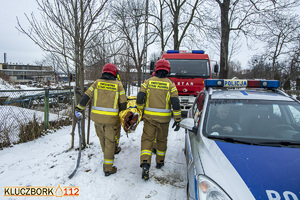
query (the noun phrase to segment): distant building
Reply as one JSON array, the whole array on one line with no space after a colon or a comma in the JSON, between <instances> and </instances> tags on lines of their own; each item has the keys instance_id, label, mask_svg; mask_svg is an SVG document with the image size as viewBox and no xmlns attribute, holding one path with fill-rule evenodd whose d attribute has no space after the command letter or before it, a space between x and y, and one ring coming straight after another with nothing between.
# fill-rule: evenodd
<instances>
[{"instance_id":1,"label":"distant building","mask_svg":"<svg viewBox=\"0 0 300 200\"><path fill-rule=\"evenodd\" d=\"M0 74L4 75L8 77L9 81L16 82L27 82L31 81L42 82L47 82L51 80L53 80L54 72L54 71L51 66L31 65L16 64L0 63Z\"/></svg>"}]
</instances>

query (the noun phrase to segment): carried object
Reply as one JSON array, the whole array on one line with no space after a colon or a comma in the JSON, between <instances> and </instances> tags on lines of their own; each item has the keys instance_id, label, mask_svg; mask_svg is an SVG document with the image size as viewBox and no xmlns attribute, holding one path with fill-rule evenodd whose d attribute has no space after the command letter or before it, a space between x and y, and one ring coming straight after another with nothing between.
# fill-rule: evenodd
<instances>
[{"instance_id":1,"label":"carried object","mask_svg":"<svg viewBox=\"0 0 300 200\"><path fill-rule=\"evenodd\" d=\"M119 116L120 118L120 123L127 134L131 132L134 132L137 126L141 120L142 118L142 111L137 108L136 101L136 96L128 96L127 99L127 109L120 112Z\"/></svg>"},{"instance_id":2,"label":"carried object","mask_svg":"<svg viewBox=\"0 0 300 200\"><path fill-rule=\"evenodd\" d=\"M130 110L126 115L123 122L123 125L125 132L134 131L135 131L139 117L139 114L131 112Z\"/></svg>"}]
</instances>

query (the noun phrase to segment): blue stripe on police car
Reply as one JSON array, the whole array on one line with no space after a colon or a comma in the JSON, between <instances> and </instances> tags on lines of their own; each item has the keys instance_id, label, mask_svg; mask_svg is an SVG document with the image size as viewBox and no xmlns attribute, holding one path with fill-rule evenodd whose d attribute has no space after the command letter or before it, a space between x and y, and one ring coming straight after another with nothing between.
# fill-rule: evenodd
<instances>
[{"instance_id":1,"label":"blue stripe on police car","mask_svg":"<svg viewBox=\"0 0 300 200\"><path fill-rule=\"evenodd\" d=\"M284 200L300 200L300 148L293 148L275 147L251 145L237 144L216 141L216 143L220 149L241 177L255 198L255 199Z\"/></svg>"}]
</instances>

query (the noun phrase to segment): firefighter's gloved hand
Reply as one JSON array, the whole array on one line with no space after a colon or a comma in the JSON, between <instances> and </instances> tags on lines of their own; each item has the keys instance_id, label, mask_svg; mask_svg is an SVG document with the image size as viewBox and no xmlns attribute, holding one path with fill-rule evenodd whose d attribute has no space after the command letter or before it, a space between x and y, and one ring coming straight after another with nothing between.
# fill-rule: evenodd
<instances>
[{"instance_id":1,"label":"firefighter's gloved hand","mask_svg":"<svg viewBox=\"0 0 300 200\"><path fill-rule=\"evenodd\" d=\"M174 123L172 127L173 129L175 127L174 131L178 131L180 128L179 123L181 122L179 121L174 121Z\"/></svg>"},{"instance_id":2,"label":"firefighter's gloved hand","mask_svg":"<svg viewBox=\"0 0 300 200\"><path fill-rule=\"evenodd\" d=\"M82 113L76 110L75 111L75 115L78 120L81 120L82 118Z\"/></svg>"}]
</instances>

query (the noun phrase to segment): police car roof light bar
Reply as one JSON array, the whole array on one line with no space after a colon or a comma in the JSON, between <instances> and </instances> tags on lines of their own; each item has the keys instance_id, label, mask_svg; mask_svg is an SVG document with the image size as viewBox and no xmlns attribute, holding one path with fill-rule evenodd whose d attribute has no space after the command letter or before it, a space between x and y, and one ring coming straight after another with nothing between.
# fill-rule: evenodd
<instances>
[{"instance_id":1,"label":"police car roof light bar","mask_svg":"<svg viewBox=\"0 0 300 200\"><path fill-rule=\"evenodd\" d=\"M205 79L204 81L204 85L207 87L223 87L224 83L224 80L222 79Z\"/></svg>"},{"instance_id":2,"label":"police car roof light bar","mask_svg":"<svg viewBox=\"0 0 300 200\"><path fill-rule=\"evenodd\" d=\"M231 80L233 79L207 79L204 81L204 85L207 87L241 87L260 88L267 88L271 89L272 88L276 88L280 87L280 81L276 80L253 80L237 79Z\"/></svg>"},{"instance_id":3,"label":"police car roof light bar","mask_svg":"<svg viewBox=\"0 0 300 200\"><path fill-rule=\"evenodd\" d=\"M280 81L276 80L248 80L248 85L247 87L265 88L276 88L280 87Z\"/></svg>"}]
</instances>

